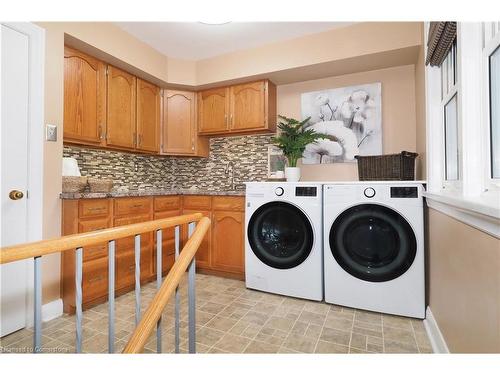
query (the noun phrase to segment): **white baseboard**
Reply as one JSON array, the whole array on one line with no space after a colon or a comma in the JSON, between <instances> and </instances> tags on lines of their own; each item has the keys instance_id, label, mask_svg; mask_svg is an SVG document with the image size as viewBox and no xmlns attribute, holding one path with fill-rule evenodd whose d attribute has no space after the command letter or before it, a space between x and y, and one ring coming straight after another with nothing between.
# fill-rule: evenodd
<instances>
[{"instance_id":1,"label":"white baseboard","mask_svg":"<svg viewBox=\"0 0 500 375\"><path fill-rule=\"evenodd\" d=\"M63 313L63 304L62 299L59 299L52 301L44 305L42 305L42 321L45 322L49 321L58 317L62 315Z\"/></svg>"},{"instance_id":2,"label":"white baseboard","mask_svg":"<svg viewBox=\"0 0 500 375\"><path fill-rule=\"evenodd\" d=\"M445 340L431 311L429 305L426 310L426 318L423 322L430 342L434 353L450 353Z\"/></svg>"}]
</instances>

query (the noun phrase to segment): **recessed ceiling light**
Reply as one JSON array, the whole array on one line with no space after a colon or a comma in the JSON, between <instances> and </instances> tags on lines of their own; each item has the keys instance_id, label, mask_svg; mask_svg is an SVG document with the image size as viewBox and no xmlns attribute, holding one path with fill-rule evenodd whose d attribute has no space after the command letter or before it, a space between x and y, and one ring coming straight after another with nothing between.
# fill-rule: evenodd
<instances>
[{"instance_id":1,"label":"recessed ceiling light","mask_svg":"<svg viewBox=\"0 0 500 375\"><path fill-rule=\"evenodd\" d=\"M227 24L233 22L229 20L213 19L205 19L207 20L198 21L199 23L207 25L222 25Z\"/></svg>"}]
</instances>

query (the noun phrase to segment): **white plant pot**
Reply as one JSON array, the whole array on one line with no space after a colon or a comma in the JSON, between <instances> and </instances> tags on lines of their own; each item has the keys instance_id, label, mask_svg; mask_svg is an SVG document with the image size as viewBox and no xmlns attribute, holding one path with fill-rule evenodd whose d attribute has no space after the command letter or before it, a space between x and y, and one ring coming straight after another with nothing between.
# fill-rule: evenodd
<instances>
[{"instance_id":1,"label":"white plant pot","mask_svg":"<svg viewBox=\"0 0 500 375\"><path fill-rule=\"evenodd\" d=\"M286 167L285 170L285 175L288 183L289 182L298 182L300 179L300 168L298 167Z\"/></svg>"}]
</instances>

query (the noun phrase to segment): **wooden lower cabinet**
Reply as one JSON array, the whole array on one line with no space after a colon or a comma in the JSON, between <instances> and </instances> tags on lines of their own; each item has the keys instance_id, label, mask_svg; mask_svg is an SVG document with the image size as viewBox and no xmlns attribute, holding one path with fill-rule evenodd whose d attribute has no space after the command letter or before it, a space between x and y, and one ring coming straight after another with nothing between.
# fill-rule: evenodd
<instances>
[{"instance_id":1,"label":"wooden lower cabinet","mask_svg":"<svg viewBox=\"0 0 500 375\"><path fill-rule=\"evenodd\" d=\"M117 290L123 289L135 284L135 251L128 251L126 252L121 252L116 255L115 286ZM146 282L151 280L152 272L151 265L152 267L151 251L151 247L148 245L141 246L140 265L141 283Z\"/></svg>"},{"instance_id":2,"label":"wooden lower cabinet","mask_svg":"<svg viewBox=\"0 0 500 375\"><path fill-rule=\"evenodd\" d=\"M162 273L165 274L173 265L175 258L175 228L169 228L162 231ZM172 210L161 212L155 212L154 216L154 220L178 216L182 214L180 208L176 210ZM154 238L153 256L154 260L154 266L156 270L156 235Z\"/></svg>"},{"instance_id":3,"label":"wooden lower cabinet","mask_svg":"<svg viewBox=\"0 0 500 375\"><path fill-rule=\"evenodd\" d=\"M91 260L83 263L82 274L82 289L83 301L90 301L95 300L104 295L107 295L108 289L108 257L107 256L100 258Z\"/></svg>"},{"instance_id":4,"label":"wooden lower cabinet","mask_svg":"<svg viewBox=\"0 0 500 375\"><path fill-rule=\"evenodd\" d=\"M135 198L63 200L62 209L62 234L66 235L89 232L113 227L152 220L152 198L148 197ZM83 249L82 286L82 300L84 309L103 302L107 300L108 290L108 244L104 243ZM115 288L116 294L121 294L133 289L135 280L134 236L117 240L115 251ZM75 309L75 249L63 252L61 266L61 287L65 312L73 313ZM152 234L141 234L141 282L148 282L154 278L154 272L152 252Z\"/></svg>"},{"instance_id":5,"label":"wooden lower cabinet","mask_svg":"<svg viewBox=\"0 0 500 375\"><path fill-rule=\"evenodd\" d=\"M231 278L244 279L244 197L210 196L184 196L184 207L190 207L182 209L184 214L199 212L211 219L212 223L211 228L201 245L196 255L196 265L197 271ZM187 239L187 230L185 227L183 239Z\"/></svg>"},{"instance_id":6,"label":"wooden lower cabinet","mask_svg":"<svg viewBox=\"0 0 500 375\"><path fill-rule=\"evenodd\" d=\"M214 211L212 217L212 256L211 263L213 268L221 271L234 273L240 275L244 273L244 213L231 211Z\"/></svg>"},{"instance_id":7,"label":"wooden lower cabinet","mask_svg":"<svg viewBox=\"0 0 500 375\"><path fill-rule=\"evenodd\" d=\"M212 244L211 237L211 227L207 232L207 233L200 245L198 250L195 256L197 269L205 269L210 268L211 262L211 248ZM211 212L206 210L186 209L183 210L183 214L191 214L199 212L211 219ZM186 224L183 228L183 243L186 243L188 236L188 229Z\"/></svg>"},{"instance_id":8,"label":"wooden lower cabinet","mask_svg":"<svg viewBox=\"0 0 500 375\"><path fill-rule=\"evenodd\" d=\"M97 218L81 219L78 225L78 233L82 233L105 229L111 227L111 221L109 217L105 217L101 218ZM103 243L97 245L84 248L83 253L83 261L85 262L94 259L101 258L107 256L108 246L107 248L107 243Z\"/></svg>"},{"instance_id":9,"label":"wooden lower cabinet","mask_svg":"<svg viewBox=\"0 0 500 375\"><path fill-rule=\"evenodd\" d=\"M244 280L244 197L208 196L187 196L174 196L117 198L63 200L62 209L62 234L67 235L92 231L129 224L199 212L211 219L212 224L196 255L196 271ZM107 300L108 290L108 243L104 243L84 249L82 282L83 304L84 309ZM117 295L133 290L135 283L135 269L134 236L117 240L115 254L115 289ZM63 252L61 266L61 286L65 312L73 313L75 308L75 249ZM156 276L156 237L153 233L141 234L141 283L152 281ZM162 273L166 274L171 268L174 262L175 246L175 228L162 231ZM187 224L181 228L180 249L186 242L188 237Z\"/></svg>"}]
</instances>

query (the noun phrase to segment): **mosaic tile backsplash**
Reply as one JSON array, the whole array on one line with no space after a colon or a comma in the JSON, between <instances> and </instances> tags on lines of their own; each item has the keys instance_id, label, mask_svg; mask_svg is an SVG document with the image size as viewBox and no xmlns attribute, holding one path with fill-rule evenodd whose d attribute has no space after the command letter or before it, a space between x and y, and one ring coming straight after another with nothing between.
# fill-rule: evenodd
<instances>
[{"instance_id":1,"label":"mosaic tile backsplash","mask_svg":"<svg viewBox=\"0 0 500 375\"><path fill-rule=\"evenodd\" d=\"M271 135L259 135L257 136L245 136L210 139L210 154L208 158L188 158L161 156L140 155L114 151L87 148L65 145L63 152L64 157L72 157L76 159L83 176L106 178L114 179L114 189L125 187L132 190L139 189L187 189L192 188L208 190L222 190L230 188L230 176L224 173L227 163L232 162L234 166L234 180L237 188L243 188L242 183L249 181L259 181L267 178L267 153L268 147L271 143Z\"/></svg>"}]
</instances>

